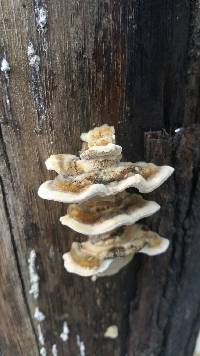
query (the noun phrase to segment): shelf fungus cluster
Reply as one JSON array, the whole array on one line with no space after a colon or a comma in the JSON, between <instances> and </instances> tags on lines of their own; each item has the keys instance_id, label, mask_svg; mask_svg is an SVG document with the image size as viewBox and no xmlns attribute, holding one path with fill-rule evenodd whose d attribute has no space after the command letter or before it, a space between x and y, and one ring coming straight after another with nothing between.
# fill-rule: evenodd
<instances>
[{"instance_id":1,"label":"shelf fungus cluster","mask_svg":"<svg viewBox=\"0 0 200 356\"><path fill-rule=\"evenodd\" d=\"M83 142L79 157L69 154L52 155L46 162L47 169L56 171L58 175L54 180L47 181L40 186L38 193L41 198L69 203L66 215L60 218L61 223L69 227L78 233L87 235L88 239L84 242L73 242L70 251L63 255L64 265L68 272L76 273L82 276L103 276L115 274L124 266L130 262L136 252L144 253L151 256L163 253L168 247L169 241L137 223L141 219L150 216L158 211L161 207L155 202L144 199L141 195L128 193L126 189L132 186L142 193L151 192L158 187L173 173L174 169L169 166L158 166L151 163L139 162L135 163L127 162L121 162L122 154L122 147L115 144L115 135L114 128L107 125L103 125L80 135Z\"/></svg>"}]
</instances>

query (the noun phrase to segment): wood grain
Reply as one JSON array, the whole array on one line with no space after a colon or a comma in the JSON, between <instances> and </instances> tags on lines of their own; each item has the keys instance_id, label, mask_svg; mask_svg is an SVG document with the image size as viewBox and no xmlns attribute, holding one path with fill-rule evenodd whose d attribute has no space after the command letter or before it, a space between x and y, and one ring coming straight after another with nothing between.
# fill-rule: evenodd
<instances>
[{"instance_id":1,"label":"wood grain","mask_svg":"<svg viewBox=\"0 0 200 356\"><path fill-rule=\"evenodd\" d=\"M0 268L1 278L0 301L1 318L0 325L0 350L3 355L6 350L15 350L15 353L21 355L36 355L38 351L36 339L32 323L32 320L24 289L24 284L21 278L21 273L15 247L15 243L13 239L7 208L5 204L6 198L4 195L4 189L1 181L0 198L0 221L1 229L0 254Z\"/></svg>"},{"instance_id":2,"label":"wood grain","mask_svg":"<svg viewBox=\"0 0 200 356\"><path fill-rule=\"evenodd\" d=\"M146 134L146 151L147 159L160 163L164 157L166 163L171 163L175 168L175 175L157 191L151 194L162 206L161 212L153 218L153 228L162 235L170 238L170 248L166 254L152 259L145 257L140 257L140 267L137 277L138 284L137 293L132 303L132 307L130 323L132 330L130 340L129 355L140 356L140 355L187 356L192 355L200 325L199 311L200 313L199 285L197 281L199 277L199 258L198 253L200 246L199 234L200 228L200 218L199 213L200 191L199 169L200 165L200 125L195 125L184 130L172 137L161 132L150 133Z\"/></svg>"},{"instance_id":3,"label":"wood grain","mask_svg":"<svg viewBox=\"0 0 200 356\"><path fill-rule=\"evenodd\" d=\"M159 0L153 1L123 0L75 0L50 2L46 0L0 0L0 62L5 57L10 65L9 73L1 72L0 91L0 115L1 131L0 135L1 183L2 193L1 234L3 238L1 254L9 257L1 259L3 293L9 301L4 302L1 294L0 306L6 322L1 323L0 353L10 356L39 354L38 348L45 347L47 354L51 354L52 345L56 344L59 355L71 356L78 354L77 334L84 343L86 356L124 356L128 351L127 346L129 327L128 315L131 301L141 288L145 288L137 273L144 261L137 258L117 276L99 280L95 283L67 273L63 267L62 254L69 249L73 238L81 239L59 223L59 218L67 210L65 205L40 200L37 195L38 186L51 175L44 168L44 160L52 153L68 152L76 154L80 147L79 134L98 124L108 123L115 126L119 143L123 145L125 160L138 160L144 158L144 131L165 129L171 130L183 124L185 101L184 81L187 68L188 44L192 19L189 0ZM36 251L36 264L40 278L40 295L36 300L29 294L30 284L28 261L32 248ZM38 340L38 322L33 318L36 306L47 316L40 325L45 339L44 346ZM102 336L109 325L118 325L119 337L114 340L106 339ZM64 321L68 322L70 332L68 342L64 343L60 337ZM132 356L137 349L131 335L129 352ZM39 16L41 10L47 11L47 20L41 24ZM159 260L164 272L168 263L168 256ZM10 315L16 309L12 329ZM153 288L150 282L145 280L149 289ZM159 156L163 164L167 157ZM136 316L140 320L140 313L134 315L134 324ZM32 45L32 54L27 52ZM17 287L12 290L12 283Z\"/></svg>"}]
</instances>

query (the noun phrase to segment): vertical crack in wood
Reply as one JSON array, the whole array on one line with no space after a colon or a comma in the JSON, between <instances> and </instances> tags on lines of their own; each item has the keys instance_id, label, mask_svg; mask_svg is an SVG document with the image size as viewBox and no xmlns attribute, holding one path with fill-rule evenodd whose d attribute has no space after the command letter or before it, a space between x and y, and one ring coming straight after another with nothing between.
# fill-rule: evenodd
<instances>
[{"instance_id":1,"label":"vertical crack in wood","mask_svg":"<svg viewBox=\"0 0 200 356\"><path fill-rule=\"evenodd\" d=\"M4 208L6 215L7 221L8 223L11 240L12 246L17 268L18 274L21 284L21 289L24 301L27 311L32 329L33 333L35 337L36 342L39 352L39 344L37 334L34 327L34 324L29 305L28 300L26 295L26 291L24 283L23 278L21 271L19 259L17 251L17 249L13 232L10 214L9 211L8 204L7 206L6 194L2 177L0 175L0 185L3 197Z\"/></svg>"},{"instance_id":2,"label":"vertical crack in wood","mask_svg":"<svg viewBox=\"0 0 200 356\"><path fill-rule=\"evenodd\" d=\"M0 127L0 145L1 143L0 148L0 159L4 161L6 166L9 173L9 176L12 184L13 180L10 164L10 163L7 152L6 147L6 143L5 143L2 131L1 124Z\"/></svg>"},{"instance_id":3,"label":"vertical crack in wood","mask_svg":"<svg viewBox=\"0 0 200 356\"><path fill-rule=\"evenodd\" d=\"M46 0L33 0L34 11L35 21L37 31L36 36L38 45L36 50L31 40L29 41L28 48L28 57L31 76L31 89L34 102L37 114L37 124L34 130L35 134L39 134L43 133L45 122L48 116L46 99L48 96L48 89L46 85L49 79L48 72L48 64L46 67L46 61L48 53L47 28L48 22L48 12ZM46 71L43 70L42 65Z\"/></svg>"},{"instance_id":4,"label":"vertical crack in wood","mask_svg":"<svg viewBox=\"0 0 200 356\"><path fill-rule=\"evenodd\" d=\"M186 356L191 355L195 345L195 338L200 326L199 314L200 310L200 303L199 299L200 287L197 283L200 266L198 251L200 247L199 235L200 223L199 207L200 201L200 181L199 176L200 154L200 125L195 125L184 130L172 137L162 137L162 133L150 133L146 136L147 158L157 163L168 163L172 160L175 167L175 175L157 191L152 193L152 197L161 204L162 208L159 215L153 218L153 226L157 226L158 233L172 239L170 250L166 254L150 261L146 258L141 257L141 266L137 274L138 288L136 296L133 302L130 317L130 325L129 356L149 356L153 354L157 356L170 356L174 353L178 356ZM146 325L151 325L151 330L147 330ZM151 289L148 285L150 279L152 284Z\"/></svg>"},{"instance_id":5,"label":"vertical crack in wood","mask_svg":"<svg viewBox=\"0 0 200 356\"><path fill-rule=\"evenodd\" d=\"M200 0L194 0L190 2L190 33L188 43L188 54L186 79L185 100L186 98L184 117L184 125L187 126L191 124L200 122L200 75L199 77L200 69L200 29L199 25L200 21Z\"/></svg>"},{"instance_id":6,"label":"vertical crack in wood","mask_svg":"<svg viewBox=\"0 0 200 356\"><path fill-rule=\"evenodd\" d=\"M0 122L0 124L9 125L16 128L16 124L13 119L12 112L10 95L9 86L10 74L10 70L11 70L8 62L6 58L5 49L1 50L2 54L0 57L1 87L1 101L2 119Z\"/></svg>"},{"instance_id":7,"label":"vertical crack in wood","mask_svg":"<svg viewBox=\"0 0 200 356\"><path fill-rule=\"evenodd\" d=\"M5 77L4 79L2 74L1 84L2 90L2 111L3 117L1 123L1 124L8 125L12 125L13 121L12 119L11 106L10 99L9 88L8 79Z\"/></svg>"},{"instance_id":8,"label":"vertical crack in wood","mask_svg":"<svg viewBox=\"0 0 200 356\"><path fill-rule=\"evenodd\" d=\"M196 314L196 317L193 322L191 328L190 337L189 335L188 340L186 344L186 355L193 355L194 349L195 351L195 346L199 332L199 326L200 312L200 308L199 306L198 311Z\"/></svg>"},{"instance_id":9,"label":"vertical crack in wood","mask_svg":"<svg viewBox=\"0 0 200 356\"><path fill-rule=\"evenodd\" d=\"M31 89L37 115L37 124L35 129L35 133L40 134L42 133L45 119L46 119L46 109L44 99L44 95L41 76L40 70L41 68L41 59L34 47L32 42L30 41L28 45L27 53L28 57L29 65L31 76Z\"/></svg>"}]
</instances>

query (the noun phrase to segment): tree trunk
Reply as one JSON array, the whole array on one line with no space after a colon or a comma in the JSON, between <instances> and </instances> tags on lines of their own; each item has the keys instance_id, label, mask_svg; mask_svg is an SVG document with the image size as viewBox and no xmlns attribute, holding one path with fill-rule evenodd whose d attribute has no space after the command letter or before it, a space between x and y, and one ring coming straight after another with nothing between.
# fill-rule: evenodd
<instances>
[{"instance_id":1,"label":"tree trunk","mask_svg":"<svg viewBox=\"0 0 200 356\"><path fill-rule=\"evenodd\" d=\"M80 356L159 356L192 356L200 323L200 287L199 280L200 260L199 256L200 242L200 181L199 176L200 154L199 97L200 42L199 33L200 8L198 0L103 0L70 0L66 1L28 0L0 0L1 8L0 62L1 66L0 161L0 224L1 228L0 251L0 313L0 354L4 356L51 355ZM59 218L66 210L65 205L41 200L37 195L38 186L50 176L44 166L44 160L52 153L77 153L80 146L80 133L103 123L114 125L117 132L118 143L123 146L124 158L131 161L146 160L161 164L169 163L176 168L174 176L151 196L162 205L161 212L148 221L161 235L170 239L171 243L167 254L156 257L138 256L116 276L99 279L95 282L66 272L63 267L62 254L70 248L72 240L81 238L59 223ZM119 336L114 339L105 338L104 333L110 325L118 326ZM46 318L41 321L34 317L37 307ZM69 326L69 334L62 334L65 323ZM173 130L180 127L179 133Z\"/></svg>"}]
</instances>

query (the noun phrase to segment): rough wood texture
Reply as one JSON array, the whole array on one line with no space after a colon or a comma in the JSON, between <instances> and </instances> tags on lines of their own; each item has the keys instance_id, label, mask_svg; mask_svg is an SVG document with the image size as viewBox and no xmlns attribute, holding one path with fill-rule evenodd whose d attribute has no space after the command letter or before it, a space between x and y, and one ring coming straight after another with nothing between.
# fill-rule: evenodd
<instances>
[{"instance_id":1,"label":"rough wood texture","mask_svg":"<svg viewBox=\"0 0 200 356\"><path fill-rule=\"evenodd\" d=\"M200 214L199 210L200 196L200 181L199 177L200 157L200 125L183 130L174 137L170 137L162 132L150 133L146 135L146 153L149 160L160 163L163 159L174 166L176 170L172 179L160 189L151 196L164 205L160 213L153 220L153 226L161 235L171 237L171 246L166 254L152 259L140 256L140 268L137 274L137 292L132 304L130 323L132 329L129 344L129 355L142 356L158 355L167 356L173 355L182 356L192 355L200 325L199 315L200 311L200 286L198 282L200 264L199 257L200 241L199 237L200 225Z\"/></svg>"},{"instance_id":2,"label":"rough wood texture","mask_svg":"<svg viewBox=\"0 0 200 356\"><path fill-rule=\"evenodd\" d=\"M190 356L198 325L198 296L193 294L198 292L197 274L199 267L197 252L198 240L196 202L198 198L197 175L199 157L197 133L194 128L173 138L155 139L150 135L146 137L147 157L161 162L170 161L177 166L176 176L155 195L164 205L163 211L153 223L164 235L172 239L172 248L166 256L153 259L137 258L117 276L92 282L66 273L63 268L62 255L69 247L74 236L68 229L60 225L58 219L67 208L56 203L43 201L37 197L38 185L49 176L42 162L52 153L66 152L76 153L79 148L79 137L81 132L101 123L115 124L118 140L123 145L125 159L130 160L144 159L144 132L150 130L173 129L184 124L189 125L198 121L199 82L198 29L198 1L176 0L139 1L89 0L48 1L44 0L0 0L0 65L5 57L10 65L10 71L1 70L0 93L0 143L1 193L0 198L1 244L1 276L0 309L2 317L0 324L0 353L7 356L38 355L42 346L50 355L52 345L57 345L58 355L72 356L80 353L77 336L85 343L85 355L109 356L140 355L179 355ZM40 291L38 300L29 294L30 286L28 259L33 248L36 252L36 264L38 268ZM34 312L37 305L47 318L40 325L45 338L43 346L38 336L38 323L34 318ZM113 324L119 327L119 336L116 340L105 339L103 335L107 327ZM63 342L60 336L64 321L68 322L70 332L68 342ZM129 343L127 342L129 327L129 307L132 300L132 306ZM184 332L181 328L185 314L187 325ZM183 83L188 72L186 89ZM177 345L182 340L181 348L177 352ZM191 161L196 170L191 173ZM175 311L172 317L170 302ZM189 55L194 47L195 56ZM189 311L182 316L183 308ZM186 171L190 176L180 175ZM179 341L175 344L176 333ZM191 282L191 289L186 288Z\"/></svg>"}]
</instances>

